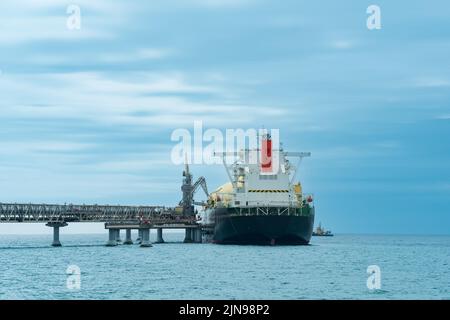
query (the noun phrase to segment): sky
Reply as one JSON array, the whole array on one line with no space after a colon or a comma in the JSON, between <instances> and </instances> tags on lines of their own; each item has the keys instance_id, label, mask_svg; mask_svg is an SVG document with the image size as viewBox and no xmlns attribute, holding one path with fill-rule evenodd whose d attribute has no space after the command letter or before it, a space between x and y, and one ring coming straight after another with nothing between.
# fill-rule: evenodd
<instances>
[{"instance_id":1,"label":"sky","mask_svg":"<svg viewBox=\"0 0 450 320\"><path fill-rule=\"evenodd\" d=\"M443 0L392 1L206 0L123 1L89 0L60 1L2 0L0 4L0 202L75 203L176 205L180 199L181 166L172 164L170 153L175 144L170 138L173 131L182 127L192 132L194 121L202 121L205 128L280 128L280 138L288 151L311 151L312 157L303 160L298 176L305 191L315 195L316 221L337 233L424 234L450 234L450 4ZM211 191L228 180L221 165L194 165L191 170L196 177L204 175ZM51 233L42 225L2 225L0 233ZM379 5L381 12L381 29L369 30L366 24L368 6ZM69 4L80 7L80 30L67 27ZM102 225L72 224L61 232L102 231Z\"/></svg>"}]
</instances>

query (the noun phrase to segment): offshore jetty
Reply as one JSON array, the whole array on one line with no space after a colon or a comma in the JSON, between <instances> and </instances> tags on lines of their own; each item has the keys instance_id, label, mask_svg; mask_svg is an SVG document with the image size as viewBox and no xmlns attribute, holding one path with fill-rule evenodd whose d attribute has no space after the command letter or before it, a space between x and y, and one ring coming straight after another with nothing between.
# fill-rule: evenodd
<instances>
[{"instance_id":1,"label":"offshore jetty","mask_svg":"<svg viewBox=\"0 0 450 320\"><path fill-rule=\"evenodd\" d=\"M156 243L163 243L163 229L185 229L184 243L202 243L202 227L197 223L196 212L193 205L203 205L204 203L195 202L193 196L201 186L208 197L208 193L205 178L201 177L194 183L187 164L183 173L183 183L181 188L183 195L178 207L171 208L162 206L131 206L109 205L82 205L34 204L0 203L0 223L43 223L47 226L53 228L53 239L52 246L57 247L61 246L60 237L60 229L74 222L105 222L105 228L110 234L105 246L115 246L121 243L128 245L134 244L131 238L131 230L138 230L138 237L136 241L142 247L151 247L150 236L151 229L156 229L157 233ZM125 239L122 243L120 235L121 230L125 230Z\"/></svg>"}]
</instances>

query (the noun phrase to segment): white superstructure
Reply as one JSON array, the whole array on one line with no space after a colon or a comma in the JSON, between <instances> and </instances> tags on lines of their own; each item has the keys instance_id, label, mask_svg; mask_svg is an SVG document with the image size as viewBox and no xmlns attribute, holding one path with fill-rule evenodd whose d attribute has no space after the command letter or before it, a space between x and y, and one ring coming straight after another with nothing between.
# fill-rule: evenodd
<instances>
[{"instance_id":1,"label":"white superstructure","mask_svg":"<svg viewBox=\"0 0 450 320\"><path fill-rule=\"evenodd\" d=\"M299 159L298 164L303 157L311 156L308 152L294 153L285 152L281 146L279 149L272 149L272 141L269 135L261 136L260 147L254 150L245 150L235 153L222 153L224 163L230 182L222 186L213 192L209 198L209 206L214 207L298 207L302 206L303 199L312 202L312 197L305 199L302 194L302 189L300 183L293 183L296 176L297 166L293 165L288 159L288 157L294 157ZM236 159L230 164L226 164L226 158L233 157Z\"/></svg>"}]
</instances>

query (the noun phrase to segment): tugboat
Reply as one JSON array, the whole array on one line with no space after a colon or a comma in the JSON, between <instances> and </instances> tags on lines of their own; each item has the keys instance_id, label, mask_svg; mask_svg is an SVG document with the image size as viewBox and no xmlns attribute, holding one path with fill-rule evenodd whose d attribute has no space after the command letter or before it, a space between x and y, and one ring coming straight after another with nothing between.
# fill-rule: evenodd
<instances>
[{"instance_id":1,"label":"tugboat","mask_svg":"<svg viewBox=\"0 0 450 320\"><path fill-rule=\"evenodd\" d=\"M234 154L237 158L232 164L228 165L224 162L230 181L210 194L201 222L204 226L204 230L209 228L209 236L207 240L217 244L258 245L305 245L309 243L313 230L315 211L312 195L303 194L301 184L293 181L296 175L297 167L290 163L288 157L302 158L311 156L309 152L285 152L282 147L273 150L271 137L268 133L259 137L260 148L243 150ZM254 160L257 153L261 154L258 161L248 161L250 157ZM272 160L276 156L279 161ZM224 157L229 154L220 154Z\"/></svg>"},{"instance_id":2,"label":"tugboat","mask_svg":"<svg viewBox=\"0 0 450 320\"><path fill-rule=\"evenodd\" d=\"M319 225L313 233L313 236L334 236L330 230L326 230L323 228L322 227L320 222Z\"/></svg>"}]
</instances>

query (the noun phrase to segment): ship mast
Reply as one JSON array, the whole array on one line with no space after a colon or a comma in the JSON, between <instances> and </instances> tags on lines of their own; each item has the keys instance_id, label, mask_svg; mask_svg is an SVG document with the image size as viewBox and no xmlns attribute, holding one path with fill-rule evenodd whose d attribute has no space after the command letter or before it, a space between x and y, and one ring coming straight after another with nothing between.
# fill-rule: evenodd
<instances>
[{"instance_id":1,"label":"ship mast","mask_svg":"<svg viewBox=\"0 0 450 320\"><path fill-rule=\"evenodd\" d=\"M257 152L266 153L268 149L260 148L251 150L249 149L245 149L238 152L214 152L214 156L221 156L223 164L226 170L227 175L235 190L237 186L237 181L232 177L235 176L235 167L239 160L235 160L232 164L227 164L226 157L235 157L243 158L248 161L249 153L253 152ZM271 149L270 153L270 157L273 157L273 152L278 152L284 156L284 158L292 157L293 158L298 158L298 162L296 166L289 166L294 170L290 179L291 185L295 179L297 175L298 169L303 158L311 156L311 152L284 152L283 149ZM261 171L263 172L264 165L261 165ZM268 161L265 158L264 161ZM288 162L287 158L285 161ZM270 148L272 147L270 144Z\"/></svg>"},{"instance_id":2,"label":"ship mast","mask_svg":"<svg viewBox=\"0 0 450 320\"><path fill-rule=\"evenodd\" d=\"M295 179L297 175L298 169L303 158L312 156L311 155L311 152L286 152L284 153L285 157L294 157L298 158L298 161L297 166L293 167L294 171L290 181L291 185Z\"/></svg>"}]
</instances>

